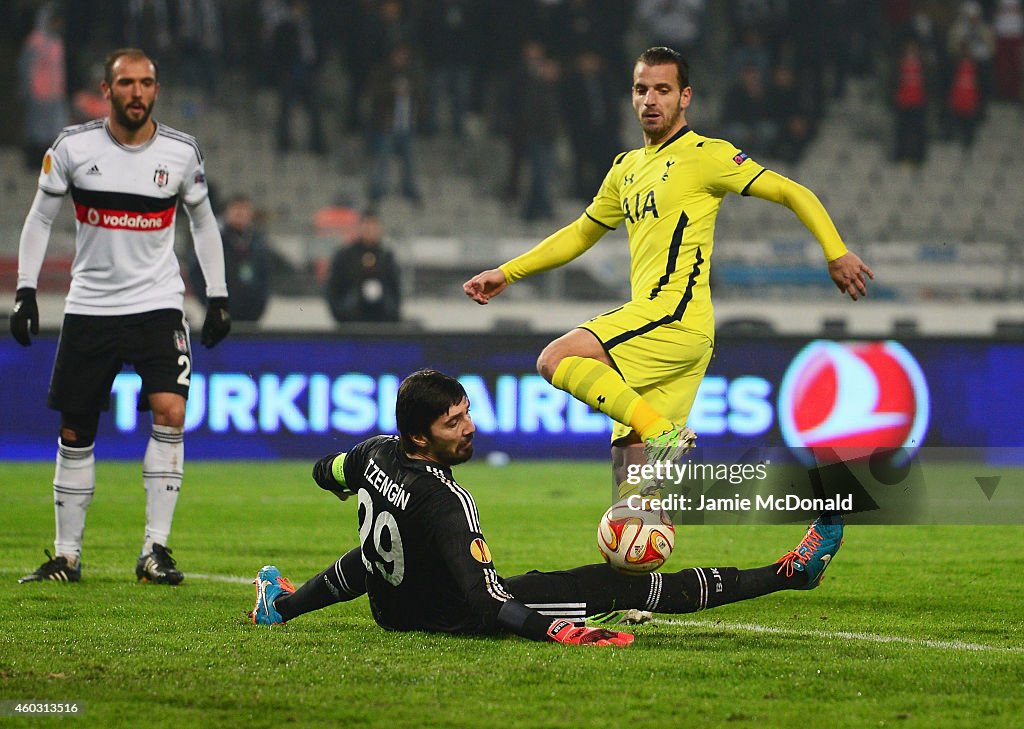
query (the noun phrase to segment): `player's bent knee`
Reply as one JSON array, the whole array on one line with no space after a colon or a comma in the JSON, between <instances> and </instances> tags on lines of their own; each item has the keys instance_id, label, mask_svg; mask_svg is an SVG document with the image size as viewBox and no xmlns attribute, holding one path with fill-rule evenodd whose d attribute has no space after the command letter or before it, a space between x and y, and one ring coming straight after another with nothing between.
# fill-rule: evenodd
<instances>
[{"instance_id":1,"label":"player's bent knee","mask_svg":"<svg viewBox=\"0 0 1024 729\"><path fill-rule=\"evenodd\" d=\"M184 428L185 412L184 407L178 408L173 407L168 409L153 410L153 422L157 425L174 428Z\"/></svg>"},{"instance_id":2,"label":"player's bent knee","mask_svg":"<svg viewBox=\"0 0 1024 729\"><path fill-rule=\"evenodd\" d=\"M542 351L538 357L536 365L537 372L547 381L551 381L558 366L567 353L560 351L557 340L548 344Z\"/></svg>"},{"instance_id":3,"label":"player's bent knee","mask_svg":"<svg viewBox=\"0 0 1024 729\"><path fill-rule=\"evenodd\" d=\"M167 427L183 428L185 419L185 400L182 396L171 393L155 393L150 396L150 405L153 415L154 424Z\"/></svg>"},{"instance_id":4,"label":"player's bent knee","mask_svg":"<svg viewBox=\"0 0 1024 729\"><path fill-rule=\"evenodd\" d=\"M179 429L183 429L184 423L184 411L179 412L170 412L160 413L154 412L153 423L160 426Z\"/></svg>"}]
</instances>

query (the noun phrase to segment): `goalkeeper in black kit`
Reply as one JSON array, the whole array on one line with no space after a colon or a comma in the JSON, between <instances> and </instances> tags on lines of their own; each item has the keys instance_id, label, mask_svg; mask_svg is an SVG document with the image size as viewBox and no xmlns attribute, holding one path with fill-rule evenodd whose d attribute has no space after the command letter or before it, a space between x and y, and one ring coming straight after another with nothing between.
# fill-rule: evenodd
<instances>
[{"instance_id":1,"label":"goalkeeper in black kit","mask_svg":"<svg viewBox=\"0 0 1024 729\"><path fill-rule=\"evenodd\" d=\"M821 517L812 524L800 544L774 564L745 571L730 567L684 569L676 573L624 574L602 563L553 572L533 572L504 579L497 573L471 493L455 481L450 468L472 458L474 428L465 391L459 381L434 370L420 370L404 380L399 389L395 409L399 436L375 436L347 451L325 457L314 466L313 477L319 485L344 500L357 500L360 544L296 590L274 565L261 568L256 578L257 598L251 617L254 624L276 625L329 605L367 595L374 620L384 629L478 635L513 633L534 640L577 645L630 645L632 634L583 624L588 616L633 609L664 613L690 613L787 589L816 588L842 541L841 517Z\"/></svg>"}]
</instances>

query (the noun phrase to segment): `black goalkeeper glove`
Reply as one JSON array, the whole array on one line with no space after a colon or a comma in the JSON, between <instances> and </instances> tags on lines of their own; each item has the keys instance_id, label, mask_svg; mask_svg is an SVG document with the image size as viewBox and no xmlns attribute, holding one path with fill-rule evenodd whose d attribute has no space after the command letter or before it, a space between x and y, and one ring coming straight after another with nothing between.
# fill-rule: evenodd
<instances>
[{"instance_id":1,"label":"black goalkeeper glove","mask_svg":"<svg viewBox=\"0 0 1024 729\"><path fill-rule=\"evenodd\" d=\"M30 333L37 336L39 332L39 315L36 297L36 289L26 287L17 289L15 299L15 303L9 318L11 333L18 343L26 347L31 345Z\"/></svg>"},{"instance_id":2,"label":"black goalkeeper glove","mask_svg":"<svg viewBox=\"0 0 1024 729\"><path fill-rule=\"evenodd\" d=\"M209 299L207 311L201 335L201 343L208 348L212 348L227 336L231 328L231 319L228 309L228 297L215 297Z\"/></svg>"}]
</instances>

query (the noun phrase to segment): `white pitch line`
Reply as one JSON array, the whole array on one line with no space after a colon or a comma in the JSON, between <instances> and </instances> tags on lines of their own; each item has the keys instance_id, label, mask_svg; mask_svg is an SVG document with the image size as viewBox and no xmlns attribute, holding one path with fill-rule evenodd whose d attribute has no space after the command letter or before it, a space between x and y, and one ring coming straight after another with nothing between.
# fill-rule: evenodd
<instances>
[{"instance_id":1,"label":"white pitch line","mask_svg":"<svg viewBox=\"0 0 1024 729\"><path fill-rule=\"evenodd\" d=\"M999 646L961 641L947 641L844 631L821 631L769 626L752 623L734 623L679 619L654 618L650 622L655 624L674 625L722 631L741 632L772 635L788 635L821 639L839 639L884 644L895 644L926 647L930 649L1024 654L1024 647ZM186 572L186 580L190 579L235 584L253 584L254 577ZM86 571L106 575L123 573L124 569L98 568ZM0 567L0 574L26 574L27 571Z\"/></svg>"},{"instance_id":2,"label":"white pitch line","mask_svg":"<svg viewBox=\"0 0 1024 729\"><path fill-rule=\"evenodd\" d=\"M186 581L190 579L205 581L210 581L234 584L252 584L255 578L255 569L252 577L243 577L232 575L226 575L185 572ZM86 579L92 574L107 576L122 574L134 578L134 570L130 569L103 568L103 567L92 568L87 564L83 564L83 573ZM16 569L10 568L0 568L0 574L13 574L24 575L32 572L31 568Z\"/></svg>"},{"instance_id":3,"label":"white pitch line","mask_svg":"<svg viewBox=\"0 0 1024 729\"><path fill-rule=\"evenodd\" d=\"M243 577L231 575L224 575L197 573L185 572L186 579L190 578L194 579L211 581L235 584L244 584L253 585L256 573L254 572L252 577Z\"/></svg>"},{"instance_id":4,"label":"white pitch line","mask_svg":"<svg viewBox=\"0 0 1024 729\"><path fill-rule=\"evenodd\" d=\"M1024 653L1024 647L1006 646L999 646L961 641L947 641L844 631L821 631L779 627L748 623L736 623L656 618L650 622L658 624L677 625L713 630L778 635L788 635L821 639L838 639L887 644L899 644L946 650L1011 653Z\"/></svg>"}]
</instances>

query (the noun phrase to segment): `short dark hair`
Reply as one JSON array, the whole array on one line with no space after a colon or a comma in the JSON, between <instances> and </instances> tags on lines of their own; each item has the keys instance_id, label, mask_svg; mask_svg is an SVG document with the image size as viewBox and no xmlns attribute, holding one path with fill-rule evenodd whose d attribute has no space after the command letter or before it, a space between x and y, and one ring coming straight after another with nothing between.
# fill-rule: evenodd
<instances>
[{"instance_id":1,"label":"short dark hair","mask_svg":"<svg viewBox=\"0 0 1024 729\"><path fill-rule=\"evenodd\" d=\"M125 47L114 50L107 56L104 62L104 79L109 87L113 82L113 65L122 57L130 57L149 61L154 66L154 75L158 80L159 74L158 63L142 50L138 48Z\"/></svg>"},{"instance_id":2,"label":"short dark hair","mask_svg":"<svg viewBox=\"0 0 1024 729\"><path fill-rule=\"evenodd\" d=\"M465 389L457 380L434 369L422 369L406 377L399 387L396 403L396 420L403 451L413 453L419 449L412 440L413 435L429 435L432 422L467 397Z\"/></svg>"},{"instance_id":3,"label":"short dark hair","mask_svg":"<svg viewBox=\"0 0 1024 729\"><path fill-rule=\"evenodd\" d=\"M680 89L684 89L690 85L689 78L689 64L680 53L671 48L663 46L657 46L646 49L637 59L635 63L643 63L649 66L672 64L676 65Z\"/></svg>"}]
</instances>

